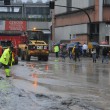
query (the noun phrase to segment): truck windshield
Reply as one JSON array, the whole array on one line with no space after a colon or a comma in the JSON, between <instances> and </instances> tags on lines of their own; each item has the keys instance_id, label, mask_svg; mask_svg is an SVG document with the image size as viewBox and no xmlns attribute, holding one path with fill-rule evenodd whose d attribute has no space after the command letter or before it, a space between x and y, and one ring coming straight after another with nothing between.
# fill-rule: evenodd
<instances>
[{"instance_id":1,"label":"truck windshield","mask_svg":"<svg viewBox=\"0 0 110 110\"><path fill-rule=\"evenodd\" d=\"M0 41L0 45L4 47L12 46L12 42L10 41Z\"/></svg>"},{"instance_id":2,"label":"truck windshield","mask_svg":"<svg viewBox=\"0 0 110 110\"><path fill-rule=\"evenodd\" d=\"M29 40L44 40L44 35L42 31L29 31L27 32Z\"/></svg>"}]
</instances>

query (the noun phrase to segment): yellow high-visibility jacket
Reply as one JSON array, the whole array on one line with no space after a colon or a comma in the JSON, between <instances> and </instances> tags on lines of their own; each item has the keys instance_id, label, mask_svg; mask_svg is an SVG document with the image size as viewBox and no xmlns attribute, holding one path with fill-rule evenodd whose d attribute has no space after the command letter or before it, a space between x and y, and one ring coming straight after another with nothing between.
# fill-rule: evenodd
<instances>
[{"instance_id":1,"label":"yellow high-visibility jacket","mask_svg":"<svg viewBox=\"0 0 110 110\"><path fill-rule=\"evenodd\" d=\"M0 59L0 62L5 65L8 65L10 61L10 57L12 56L11 61L11 66L12 64L12 63L14 60L12 53L8 47L7 49L5 49Z\"/></svg>"},{"instance_id":2,"label":"yellow high-visibility jacket","mask_svg":"<svg viewBox=\"0 0 110 110\"><path fill-rule=\"evenodd\" d=\"M59 46L54 46L54 52L59 52Z\"/></svg>"}]
</instances>

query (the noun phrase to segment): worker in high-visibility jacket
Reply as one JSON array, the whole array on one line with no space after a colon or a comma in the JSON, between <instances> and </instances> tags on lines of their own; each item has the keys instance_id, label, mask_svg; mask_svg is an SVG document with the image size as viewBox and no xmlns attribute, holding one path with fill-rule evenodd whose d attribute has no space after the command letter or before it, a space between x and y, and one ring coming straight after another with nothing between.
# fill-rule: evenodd
<instances>
[{"instance_id":1,"label":"worker in high-visibility jacket","mask_svg":"<svg viewBox=\"0 0 110 110\"><path fill-rule=\"evenodd\" d=\"M14 59L12 53L13 47L11 46L6 49L4 51L0 59L1 67L4 66L5 71L6 75L6 77L11 77L10 72L10 66L12 66L12 64L14 61Z\"/></svg>"},{"instance_id":2,"label":"worker in high-visibility jacket","mask_svg":"<svg viewBox=\"0 0 110 110\"><path fill-rule=\"evenodd\" d=\"M55 45L54 47L54 51L57 59L59 56L59 52L60 50L58 45Z\"/></svg>"}]
</instances>

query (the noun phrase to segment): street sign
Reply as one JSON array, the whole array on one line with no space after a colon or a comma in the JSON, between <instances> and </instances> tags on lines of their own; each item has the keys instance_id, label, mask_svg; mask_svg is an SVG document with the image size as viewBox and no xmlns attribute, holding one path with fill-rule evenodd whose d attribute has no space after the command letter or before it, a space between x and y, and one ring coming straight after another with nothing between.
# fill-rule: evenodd
<instances>
[{"instance_id":1,"label":"street sign","mask_svg":"<svg viewBox=\"0 0 110 110\"><path fill-rule=\"evenodd\" d=\"M72 39L76 39L76 35L74 35L73 34Z\"/></svg>"}]
</instances>

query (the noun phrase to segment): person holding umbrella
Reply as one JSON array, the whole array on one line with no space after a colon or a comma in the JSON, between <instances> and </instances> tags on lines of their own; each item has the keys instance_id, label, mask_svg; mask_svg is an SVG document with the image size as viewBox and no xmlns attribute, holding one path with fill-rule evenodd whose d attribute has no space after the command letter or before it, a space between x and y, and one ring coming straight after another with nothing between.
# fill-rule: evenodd
<instances>
[{"instance_id":1,"label":"person holding umbrella","mask_svg":"<svg viewBox=\"0 0 110 110\"><path fill-rule=\"evenodd\" d=\"M100 50L99 44L96 42L89 42L88 44L89 54L92 58L92 49L94 49L95 47L96 51L96 58L100 57L99 56Z\"/></svg>"},{"instance_id":2,"label":"person holding umbrella","mask_svg":"<svg viewBox=\"0 0 110 110\"><path fill-rule=\"evenodd\" d=\"M102 51L102 62L103 64L105 60L108 65L109 60L108 62L108 59L109 51L107 47L104 47Z\"/></svg>"}]
</instances>

